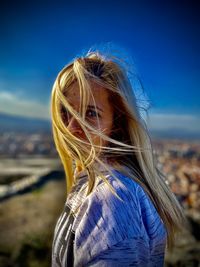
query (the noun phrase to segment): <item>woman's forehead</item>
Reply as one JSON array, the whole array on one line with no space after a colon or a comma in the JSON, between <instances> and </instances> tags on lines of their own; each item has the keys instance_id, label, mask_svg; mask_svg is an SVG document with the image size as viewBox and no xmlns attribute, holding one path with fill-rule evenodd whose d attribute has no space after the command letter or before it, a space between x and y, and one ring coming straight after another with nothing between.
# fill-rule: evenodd
<instances>
[{"instance_id":1,"label":"woman's forehead","mask_svg":"<svg viewBox=\"0 0 200 267\"><path fill-rule=\"evenodd\" d=\"M90 104L94 104L94 100L96 104L98 104L102 107L109 103L108 100L108 98L109 94L107 89L93 82L90 82L91 90L92 95L90 95L89 99ZM78 84L78 82L75 82L69 87L65 95L66 95L67 99L70 103L75 103L73 102L80 103L81 99L80 98L80 90Z\"/></svg>"}]
</instances>

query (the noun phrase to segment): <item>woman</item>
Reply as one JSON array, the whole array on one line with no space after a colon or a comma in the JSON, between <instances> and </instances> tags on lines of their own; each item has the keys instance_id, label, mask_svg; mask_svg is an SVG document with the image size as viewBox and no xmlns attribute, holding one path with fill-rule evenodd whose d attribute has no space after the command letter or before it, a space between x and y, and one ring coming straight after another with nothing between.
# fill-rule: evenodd
<instances>
[{"instance_id":1,"label":"woman","mask_svg":"<svg viewBox=\"0 0 200 267\"><path fill-rule=\"evenodd\" d=\"M61 70L57 77L52 90L52 124L54 140L66 174L67 198L63 211L56 224L52 249L52 266L91 266L95 267L108 266L163 266L166 244L168 249L172 248L176 232L180 231L185 219L181 208L156 166L153 156L151 144L146 127L139 113L133 89L126 70L118 59L114 57L107 57L95 51L76 59Z\"/></svg>"}]
</instances>

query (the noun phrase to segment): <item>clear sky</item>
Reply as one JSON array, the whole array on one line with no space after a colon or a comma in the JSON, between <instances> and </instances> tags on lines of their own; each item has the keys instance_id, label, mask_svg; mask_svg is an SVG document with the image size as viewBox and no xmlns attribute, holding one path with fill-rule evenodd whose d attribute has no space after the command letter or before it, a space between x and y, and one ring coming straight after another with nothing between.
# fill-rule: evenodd
<instances>
[{"instance_id":1,"label":"clear sky","mask_svg":"<svg viewBox=\"0 0 200 267\"><path fill-rule=\"evenodd\" d=\"M142 82L144 90L150 101L151 105L149 112L151 120L151 126L155 128L165 128L176 127L200 132L200 50L200 9L196 1L172 1L151 0L145 1L110 0L92 1L37 1L8 1L1 5L0 16L0 111L27 116L45 118L49 117L49 104L52 85L55 78L60 69L74 57L92 46L107 43L112 44L126 52L134 63L134 67Z\"/></svg>"}]
</instances>

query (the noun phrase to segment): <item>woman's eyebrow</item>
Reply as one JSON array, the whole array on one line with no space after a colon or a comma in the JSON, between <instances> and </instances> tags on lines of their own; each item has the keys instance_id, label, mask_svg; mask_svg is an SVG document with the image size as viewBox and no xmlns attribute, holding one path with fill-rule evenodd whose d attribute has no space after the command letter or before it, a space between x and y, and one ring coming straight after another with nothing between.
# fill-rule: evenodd
<instances>
[{"instance_id":1,"label":"woman's eyebrow","mask_svg":"<svg viewBox=\"0 0 200 267\"><path fill-rule=\"evenodd\" d=\"M96 106L90 105L88 105L88 107L95 110L95 107ZM102 113L103 111L103 110L97 106L96 107L96 108L100 110Z\"/></svg>"}]
</instances>

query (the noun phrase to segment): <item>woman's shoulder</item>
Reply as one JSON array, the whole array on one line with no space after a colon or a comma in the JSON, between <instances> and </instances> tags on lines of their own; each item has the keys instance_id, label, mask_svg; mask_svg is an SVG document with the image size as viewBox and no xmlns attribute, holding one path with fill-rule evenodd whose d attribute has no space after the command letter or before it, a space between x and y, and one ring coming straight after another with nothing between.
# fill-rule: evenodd
<instances>
[{"instance_id":1,"label":"woman's shoulder","mask_svg":"<svg viewBox=\"0 0 200 267\"><path fill-rule=\"evenodd\" d=\"M89 221L89 225L95 224L101 221L101 223L108 224L113 228L117 228L122 225L126 225L128 221L130 226L130 231L123 233L125 234L124 238L127 238L131 236L140 236L144 234L141 231L141 225L140 221L141 219L140 198L138 194L140 194L138 190L140 186L135 181L131 181L131 179L120 172L112 169L112 175L110 174L104 175L108 183L101 179L99 179L93 190L89 195L85 197L77 215L77 222L80 223L80 217L84 216L83 220ZM112 187L116 193L115 195L108 184L109 183ZM122 228L121 230L116 232L122 232ZM107 230L105 226L105 231ZM133 227L130 225L133 224Z\"/></svg>"},{"instance_id":2,"label":"woman's shoulder","mask_svg":"<svg viewBox=\"0 0 200 267\"><path fill-rule=\"evenodd\" d=\"M145 237L150 240L155 240L161 238L166 238L166 229L161 217L158 212L150 197L141 184L132 178L126 175L122 172L117 170L112 170L113 175L108 175L107 179L114 189L117 194L122 200L122 201L113 194L108 186L103 182L95 191L93 195L91 195L91 202L101 203L101 209L106 211L112 219L113 224L120 225L124 224L127 228L130 234L127 238L134 236L140 236Z\"/></svg>"},{"instance_id":3,"label":"woman's shoulder","mask_svg":"<svg viewBox=\"0 0 200 267\"><path fill-rule=\"evenodd\" d=\"M151 202L151 201L148 195L145 191L140 183L130 176L128 176L121 171L114 169L112 169L112 175L110 174L106 175L106 179L109 184L111 185L116 193L123 201L121 201L114 195L110 189L109 185L104 181L100 180L96 187L89 197L92 199L98 197L98 199L102 201L106 199L107 200L116 202L119 204L128 206L134 203L137 207L137 212L140 205L143 205L145 199L146 199Z\"/></svg>"},{"instance_id":4,"label":"woman's shoulder","mask_svg":"<svg viewBox=\"0 0 200 267\"><path fill-rule=\"evenodd\" d=\"M112 169L110 173L105 174L106 181L99 177L97 177L95 185L93 190L86 198L86 202L92 205L96 205L102 209L106 209L106 213L115 213L116 210L119 214L121 210L121 212L125 213L125 208L127 212L129 208L134 213L138 213L139 209L141 196L144 192L140 185L135 181L121 172L114 169ZM114 188L114 193L113 191L111 188Z\"/></svg>"},{"instance_id":5,"label":"woman's shoulder","mask_svg":"<svg viewBox=\"0 0 200 267\"><path fill-rule=\"evenodd\" d=\"M116 200L119 205L122 205L123 209L128 209L132 212L133 216L138 216L141 220L142 223L149 238L152 239L157 238L159 232L160 236L166 236L166 230L163 222L161 217L158 212L149 195L145 190L141 184L131 177L127 176L122 172L117 170L113 170L113 175L108 177L109 181L116 191L116 192L125 202L122 204L120 201ZM101 190L105 190L110 198L112 200L116 199L103 185ZM118 179L115 179L115 175Z\"/></svg>"},{"instance_id":6,"label":"woman's shoulder","mask_svg":"<svg viewBox=\"0 0 200 267\"><path fill-rule=\"evenodd\" d=\"M106 175L107 182L111 185L114 190L116 194L114 194L108 184L104 181L100 180L100 181L92 192L85 198L83 203L80 209L80 213L89 219L89 221L91 217L94 224L93 218L99 219L104 216L104 219L108 222L110 222L113 227L120 225L125 225L130 227L129 231L125 233L127 238L131 236L144 236L146 232L151 235L152 224L156 225L160 223L161 221L160 217L157 211L150 198L141 185L132 178L126 175L120 171L112 169L112 174Z\"/></svg>"},{"instance_id":7,"label":"woman's shoulder","mask_svg":"<svg viewBox=\"0 0 200 267\"><path fill-rule=\"evenodd\" d=\"M123 242L134 242L150 249L151 240L156 238L154 236L159 233L160 234L159 239L163 239L162 231L163 229L158 216L146 193L138 183L121 172L114 170L112 175L107 175L107 180L110 183L121 200L112 193L108 185L104 181L98 184L93 192L87 196L83 204L80 209L79 213L75 219L74 227L76 232L75 245L76 250L80 252L82 256L81 251L90 251L91 256L97 255L99 251L104 251ZM164 243L165 242L157 240L152 244L159 244Z\"/></svg>"}]
</instances>

